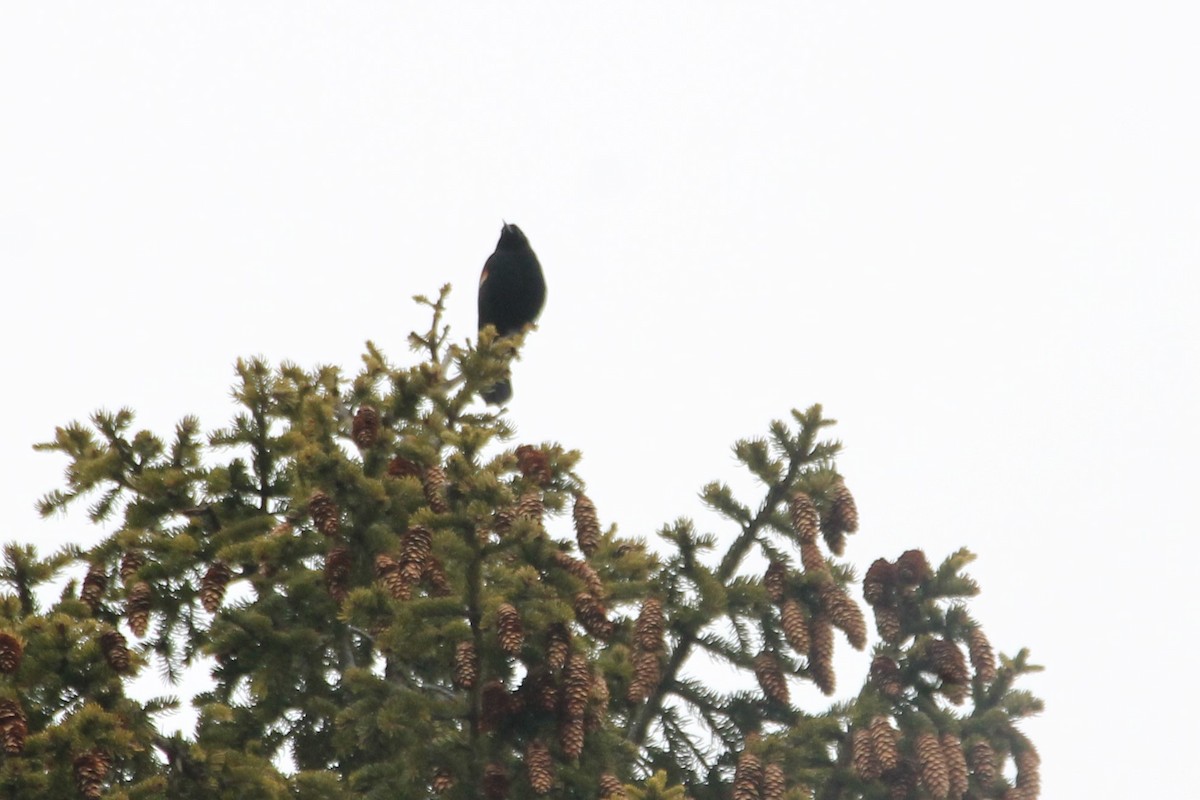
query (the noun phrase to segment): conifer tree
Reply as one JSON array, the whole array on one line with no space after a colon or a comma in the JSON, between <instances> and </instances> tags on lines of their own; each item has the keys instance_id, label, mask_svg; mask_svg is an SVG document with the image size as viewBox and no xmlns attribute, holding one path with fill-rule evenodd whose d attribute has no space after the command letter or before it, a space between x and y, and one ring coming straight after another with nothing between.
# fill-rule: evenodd
<instances>
[{"instance_id":1,"label":"conifer tree","mask_svg":"<svg viewBox=\"0 0 1200 800\"><path fill-rule=\"evenodd\" d=\"M1039 758L1016 724L1042 705L1015 681L1034 668L1025 651L1000 659L965 603L978 589L964 571L973 555L961 549L936 566L917 548L875 560L860 581L842 555L860 520L819 405L770 425L766 436L738 442L733 452L762 488L749 504L720 482L703 487L702 499L728 523L717 533L700 532L686 517L664 526L654 541L621 535L587 496L578 453L550 441L509 447L512 431L503 413L483 406L478 395L504 375L522 337L497 338L485 329L476 344L452 345L442 319L448 286L436 300L416 298L433 313L430 330L410 337L420 362L395 367L369 342L361 371L349 380L337 369L238 361L233 423L206 435L187 417L168 439L133 427L133 412L96 413L87 425L72 422L38 447L67 457L66 485L40 502L47 515L89 498L88 517L109 530L93 546L73 545L43 558L30 547L6 546L0 586L0 796L52 798L296 798L303 800L354 798L673 798L759 800L790 798L1037 798ZM193 699L199 717L194 735L162 735L155 719L178 701L130 699L127 684L157 666L169 681L202 658L211 665L212 687ZM872 647L871 669L853 699L823 708L800 708L792 691L806 680L828 695L835 691L834 649ZM741 685L716 684L694 667L699 656L745 675ZM52 604L46 587L74 574Z\"/></svg>"}]
</instances>

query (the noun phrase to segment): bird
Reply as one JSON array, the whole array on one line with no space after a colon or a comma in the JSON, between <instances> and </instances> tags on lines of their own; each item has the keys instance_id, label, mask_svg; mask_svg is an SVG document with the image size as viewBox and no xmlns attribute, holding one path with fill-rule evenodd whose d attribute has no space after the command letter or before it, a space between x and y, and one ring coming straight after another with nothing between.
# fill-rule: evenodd
<instances>
[{"instance_id":1,"label":"bird","mask_svg":"<svg viewBox=\"0 0 1200 800\"><path fill-rule=\"evenodd\" d=\"M478 326L481 331L488 325L493 325L499 336L509 336L523 331L537 319L545 303L546 285L541 266L525 235L517 225L504 222L496 249L487 259L481 273L478 294ZM508 401L512 395L511 379L507 377L481 393L488 404L498 405Z\"/></svg>"}]
</instances>

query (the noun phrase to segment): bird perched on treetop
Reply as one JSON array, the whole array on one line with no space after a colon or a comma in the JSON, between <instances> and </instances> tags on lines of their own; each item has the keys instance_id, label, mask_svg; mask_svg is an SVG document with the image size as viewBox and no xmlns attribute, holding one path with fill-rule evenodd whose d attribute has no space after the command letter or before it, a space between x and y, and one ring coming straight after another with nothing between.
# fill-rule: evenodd
<instances>
[{"instance_id":1,"label":"bird perched on treetop","mask_svg":"<svg viewBox=\"0 0 1200 800\"><path fill-rule=\"evenodd\" d=\"M516 225L505 223L495 250L488 258L481 273L478 296L479 330L493 324L499 336L508 336L522 331L536 320L544 305L546 288L541 266L524 233ZM512 395L511 382L507 377L483 393L485 401L492 404L505 403Z\"/></svg>"}]
</instances>

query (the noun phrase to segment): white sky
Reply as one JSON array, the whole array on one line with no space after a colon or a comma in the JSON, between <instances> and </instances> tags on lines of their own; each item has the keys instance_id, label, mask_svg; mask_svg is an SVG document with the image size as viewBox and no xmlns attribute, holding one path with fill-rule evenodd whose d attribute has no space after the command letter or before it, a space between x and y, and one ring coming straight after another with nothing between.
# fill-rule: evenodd
<instances>
[{"instance_id":1,"label":"white sky","mask_svg":"<svg viewBox=\"0 0 1200 800\"><path fill-rule=\"evenodd\" d=\"M7 363L0 431L3 538L52 544L98 537L79 519L39 522L32 503L59 483L63 460L29 450L59 425L102 407L134 406L142 424L167 434L178 417L194 412L210 430L229 420L233 360L249 354L357 369L364 339L407 361L405 333L428 322L408 297L454 283L450 321L458 338L474 335L477 274L506 218L526 230L547 271L549 304L515 374L512 411L523 441L558 440L585 452L582 468L603 520L644 536L678 515L701 516L696 493L708 479L739 481L728 445L794 408L822 402L848 448L840 463L864 516L848 555L859 565L921 545L935 561L964 544L981 555L972 571L985 590L973 607L1000 650L1029 646L1049 671L1026 685L1047 699L1048 713L1025 727L1043 752L1044 796L1165 796L1191 781L1197 707L1189 661L1194 638L1199 387L1200 209L1199 12L1189 3L639 3L559 3L40 3L0 6L0 255L9 301L0 322Z\"/></svg>"}]
</instances>

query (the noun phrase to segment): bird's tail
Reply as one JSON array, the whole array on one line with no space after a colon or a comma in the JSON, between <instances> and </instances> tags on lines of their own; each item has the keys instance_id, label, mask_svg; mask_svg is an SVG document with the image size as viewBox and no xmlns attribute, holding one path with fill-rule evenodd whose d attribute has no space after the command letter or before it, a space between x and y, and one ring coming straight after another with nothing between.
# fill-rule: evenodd
<instances>
[{"instance_id":1,"label":"bird's tail","mask_svg":"<svg viewBox=\"0 0 1200 800\"><path fill-rule=\"evenodd\" d=\"M510 379L505 379L498 382L488 389L482 392L482 396L486 403L494 405L499 405L508 401L512 396L512 387Z\"/></svg>"}]
</instances>

